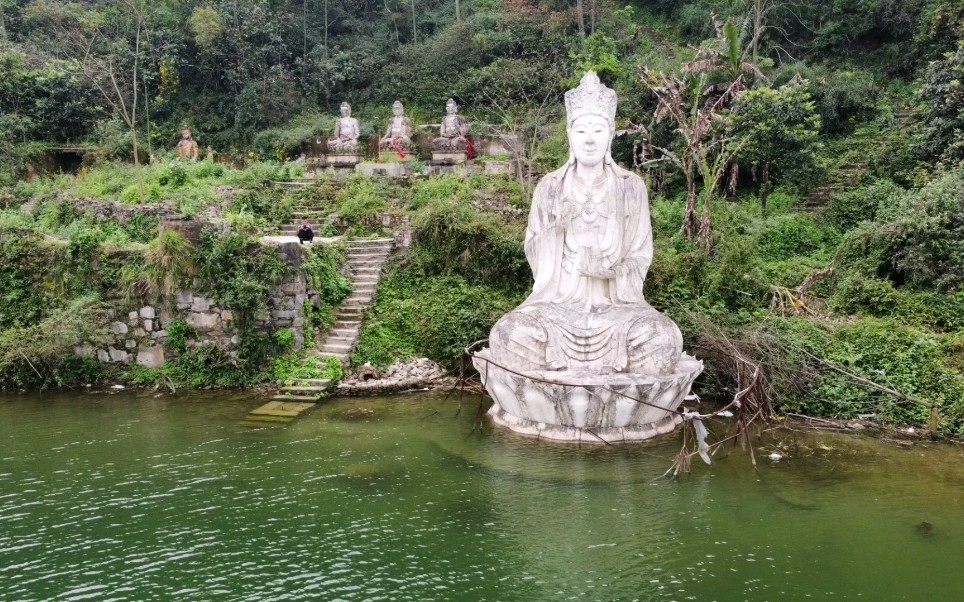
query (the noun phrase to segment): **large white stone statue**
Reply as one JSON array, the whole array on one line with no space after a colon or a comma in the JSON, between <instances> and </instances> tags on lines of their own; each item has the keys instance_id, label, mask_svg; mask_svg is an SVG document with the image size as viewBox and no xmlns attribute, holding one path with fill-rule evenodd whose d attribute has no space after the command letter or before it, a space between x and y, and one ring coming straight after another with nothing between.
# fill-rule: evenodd
<instances>
[{"instance_id":1,"label":"large white stone statue","mask_svg":"<svg viewBox=\"0 0 964 602\"><path fill-rule=\"evenodd\" d=\"M682 336L676 324L644 301L643 285L654 251L646 186L640 177L614 164L609 148L615 132L616 93L602 84L594 72L588 72L577 88L565 93L570 157L564 166L542 178L535 191L525 241L525 251L535 279L531 296L493 326L488 348L476 353L474 363L495 403L490 413L496 423L518 432L542 438L593 443L643 440L674 429L681 419L676 410L702 369L702 363L682 352Z\"/></svg>"}]
</instances>

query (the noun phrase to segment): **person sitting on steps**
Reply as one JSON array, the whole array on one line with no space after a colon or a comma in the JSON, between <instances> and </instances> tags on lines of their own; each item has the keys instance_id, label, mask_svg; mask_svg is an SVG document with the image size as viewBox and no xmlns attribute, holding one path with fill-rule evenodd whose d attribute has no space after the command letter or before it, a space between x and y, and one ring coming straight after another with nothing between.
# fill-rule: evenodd
<instances>
[{"instance_id":1,"label":"person sitting on steps","mask_svg":"<svg viewBox=\"0 0 964 602\"><path fill-rule=\"evenodd\" d=\"M307 243L311 243L313 239L314 235L313 231L307 220L303 220L301 225L297 233L298 238L301 244Z\"/></svg>"}]
</instances>

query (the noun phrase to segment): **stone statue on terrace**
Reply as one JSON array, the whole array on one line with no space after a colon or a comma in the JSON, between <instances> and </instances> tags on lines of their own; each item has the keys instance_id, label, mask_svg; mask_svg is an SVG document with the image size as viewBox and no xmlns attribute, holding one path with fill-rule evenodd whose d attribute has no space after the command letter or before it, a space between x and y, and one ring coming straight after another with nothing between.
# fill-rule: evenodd
<instances>
[{"instance_id":1,"label":"stone statue on terrace","mask_svg":"<svg viewBox=\"0 0 964 602\"><path fill-rule=\"evenodd\" d=\"M197 161L199 157L199 146L192 136L192 131L190 127L184 126L181 131L182 137L176 147L176 152L179 159L187 159Z\"/></svg>"},{"instance_id":2,"label":"stone statue on terrace","mask_svg":"<svg viewBox=\"0 0 964 602\"><path fill-rule=\"evenodd\" d=\"M491 330L488 348L475 354L474 362L495 402L490 413L496 423L526 435L566 441L607 442L642 440L673 429L681 419L675 412L703 365L683 352L683 336L675 323L646 302L642 287L653 257L653 238L646 185L639 176L616 165L609 148L615 133L616 94L589 71L578 87L565 95L570 156L565 165L541 179L535 191L523 248L535 278L531 295L517 308L500 319Z\"/></svg>"},{"instance_id":3,"label":"stone statue on terrace","mask_svg":"<svg viewBox=\"0 0 964 602\"><path fill-rule=\"evenodd\" d=\"M408 150L411 148L414 129L410 119L404 115L404 105L399 101L393 102L393 116L388 125L384 136L380 142L380 149L385 150L398 150L396 149Z\"/></svg>"},{"instance_id":4,"label":"stone statue on terrace","mask_svg":"<svg viewBox=\"0 0 964 602\"><path fill-rule=\"evenodd\" d=\"M464 117L457 114L458 106L454 99L450 98L446 104L446 114L441 123L440 130L440 136L433 140L433 151L442 153L465 152L467 148L467 138L468 130L467 123Z\"/></svg>"},{"instance_id":5,"label":"stone statue on terrace","mask_svg":"<svg viewBox=\"0 0 964 602\"><path fill-rule=\"evenodd\" d=\"M360 128L358 120L351 116L351 106L346 102L342 102L340 108L340 117L336 122L334 136L327 141L328 150L333 154L358 154L360 150L359 144Z\"/></svg>"}]
</instances>

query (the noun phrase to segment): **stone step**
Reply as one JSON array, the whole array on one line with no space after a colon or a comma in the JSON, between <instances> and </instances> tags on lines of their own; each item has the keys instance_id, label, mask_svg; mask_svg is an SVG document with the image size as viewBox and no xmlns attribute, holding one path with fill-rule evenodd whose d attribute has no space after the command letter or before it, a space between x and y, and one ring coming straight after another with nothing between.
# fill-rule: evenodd
<instances>
[{"instance_id":1,"label":"stone step","mask_svg":"<svg viewBox=\"0 0 964 602\"><path fill-rule=\"evenodd\" d=\"M370 258L359 259L349 258L347 264L349 269L353 270L357 268L364 268L366 267L371 268L381 269L388 263L387 260L368 259Z\"/></svg>"},{"instance_id":2,"label":"stone step","mask_svg":"<svg viewBox=\"0 0 964 602\"><path fill-rule=\"evenodd\" d=\"M380 254L378 255L368 253L364 254L350 254L346 257L350 263L373 262L382 263L382 264L388 261L390 256L387 254Z\"/></svg>"},{"instance_id":3,"label":"stone step","mask_svg":"<svg viewBox=\"0 0 964 602\"><path fill-rule=\"evenodd\" d=\"M350 345L354 344L355 340L355 336L328 336L325 340L326 345L330 344L335 345Z\"/></svg>"},{"instance_id":4,"label":"stone step","mask_svg":"<svg viewBox=\"0 0 964 602\"><path fill-rule=\"evenodd\" d=\"M359 320L336 320L333 324L333 329L347 329L356 330L356 331L360 329L361 323Z\"/></svg>"},{"instance_id":5,"label":"stone step","mask_svg":"<svg viewBox=\"0 0 964 602\"><path fill-rule=\"evenodd\" d=\"M372 260L386 260L389 256L391 254L387 252L383 253L375 253L368 250L359 251L359 252L348 250L348 259L358 261L365 259Z\"/></svg>"},{"instance_id":6,"label":"stone step","mask_svg":"<svg viewBox=\"0 0 964 602\"><path fill-rule=\"evenodd\" d=\"M377 275L384 266L384 263L376 263L368 262L353 264L350 261L349 267L353 273L356 273L360 275Z\"/></svg>"},{"instance_id":7,"label":"stone step","mask_svg":"<svg viewBox=\"0 0 964 602\"><path fill-rule=\"evenodd\" d=\"M392 252L393 248L389 245L353 245L349 243L347 249L348 253L371 253L388 254Z\"/></svg>"},{"instance_id":8,"label":"stone step","mask_svg":"<svg viewBox=\"0 0 964 602\"><path fill-rule=\"evenodd\" d=\"M325 345L320 349L320 353L324 353L337 354L347 356L352 350L352 346Z\"/></svg>"},{"instance_id":9,"label":"stone step","mask_svg":"<svg viewBox=\"0 0 964 602\"><path fill-rule=\"evenodd\" d=\"M351 239L349 242L350 245L390 245L394 243L394 238L382 238L380 239Z\"/></svg>"},{"instance_id":10,"label":"stone step","mask_svg":"<svg viewBox=\"0 0 964 602\"><path fill-rule=\"evenodd\" d=\"M303 384L309 386L313 386L326 387L331 385L331 379L318 379L300 378L296 378L291 381L296 384Z\"/></svg>"},{"instance_id":11,"label":"stone step","mask_svg":"<svg viewBox=\"0 0 964 602\"><path fill-rule=\"evenodd\" d=\"M329 357L333 357L339 360L343 364L347 363L348 359L348 354L346 353L323 351L318 351L314 354L320 357L326 358Z\"/></svg>"},{"instance_id":12,"label":"stone step","mask_svg":"<svg viewBox=\"0 0 964 602\"><path fill-rule=\"evenodd\" d=\"M356 314L357 313L361 313L372 303L369 301L352 301L350 302L346 301L340 306L340 310L357 310Z\"/></svg>"},{"instance_id":13,"label":"stone step","mask_svg":"<svg viewBox=\"0 0 964 602\"><path fill-rule=\"evenodd\" d=\"M298 189L307 187L311 182L293 181L272 181L269 185L276 188L287 189Z\"/></svg>"},{"instance_id":14,"label":"stone step","mask_svg":"<svg viewBox=\"0 0 964 602\"><path fill-rule=\"evenodd\" d=\"M324 392L328 390L329 386L285 386L280 388L280 391L295 393L303 393L310 394L314 392Z\"/></svg>"},{"instance_id":15,"label":"stone step","mask_svg":"<svg viewBox=\"0 0 964 602\"><path fill-rule=\"evenodd\" d=\"M314 406L315 398L310 402L305 403L293 401L296 398L285 396L275 396L274 400L267 403L249 413L248 418L257 420L269 417L280 418L293 418Z\"/></svg>"},{"instance_id":16,"label":"stone step","mask_svg":"<svg viewBox=\"0 0 964 602\"><path fill-rule=\"evenodd\" d=\"M275 395L270 399L278 401L305 402L316 402L320 399L321 395Z\"/></svg>"},{"instance_id":17,"label":"stone step","mask_svg":"<svg viewBox=\"0 0 964 602\"><path fill-rule=\"evenodd\" d=\"M328 332L330 336L337 338L352 338L358 335L359 329L357 328L331 328Z\"/></svg>"}]
</instances>

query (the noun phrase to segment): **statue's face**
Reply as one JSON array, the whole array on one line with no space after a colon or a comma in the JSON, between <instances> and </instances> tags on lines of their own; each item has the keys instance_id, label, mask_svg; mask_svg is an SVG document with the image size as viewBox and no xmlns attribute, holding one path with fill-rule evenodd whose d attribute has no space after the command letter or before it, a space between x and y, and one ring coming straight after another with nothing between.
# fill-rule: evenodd
<instances>
[{"instance_id":1,"label":"statue's face","mask_svg":"<svg viewBox=\"0 0 964 602\"><path fill-rule=\"evenodd\" d=\"M446 106L447 113L450 115L455 115L457 111L457 105L454 103L448 103Z\"/></svg>"},{"instance_id":2,"label":"statue's face","mask_svg":"<svg viewBox=\"0 0 964 602\"><path fill-rule=\"evenodd\" d=\"M605 118L594 115L583 115L575 120L568 130L568 138L571 151L577 162L591 167L597 165L603 161L608 150L611 139L611 133L609 123Z\"/></svg>"},{"instance_id":3,"label":"statue's face","mask_svg":"<svg viewBox=\"0 0 964 602\"><path fill-rule=\"evenodd\" d=\"M394 107L393 105L393 114L397 117L403 116L404 110L403 106L399 105L395 105Z\"/></svg>"},{"instance_id":4,"label":"statue's face","mask_svg":"<svg viewBox=\"0 0 964 602\"><path fill-rule=\"evenodd\" d=\"M182 130L182 139L188 140L187 139L191 138L192 133L190 129L186 128Z\"/></svg>"},{"instance_id":5,"label":"statue's face","mask_svg":"<svg viewBox=\"0 0 964 602\"><path fill-rule=\"evenodd\" d=\"M340 109L341 116L346 118L350 116L351 112L351 111L350 107L346 105L342 105Z\"/></svg>"}]
</instances>

